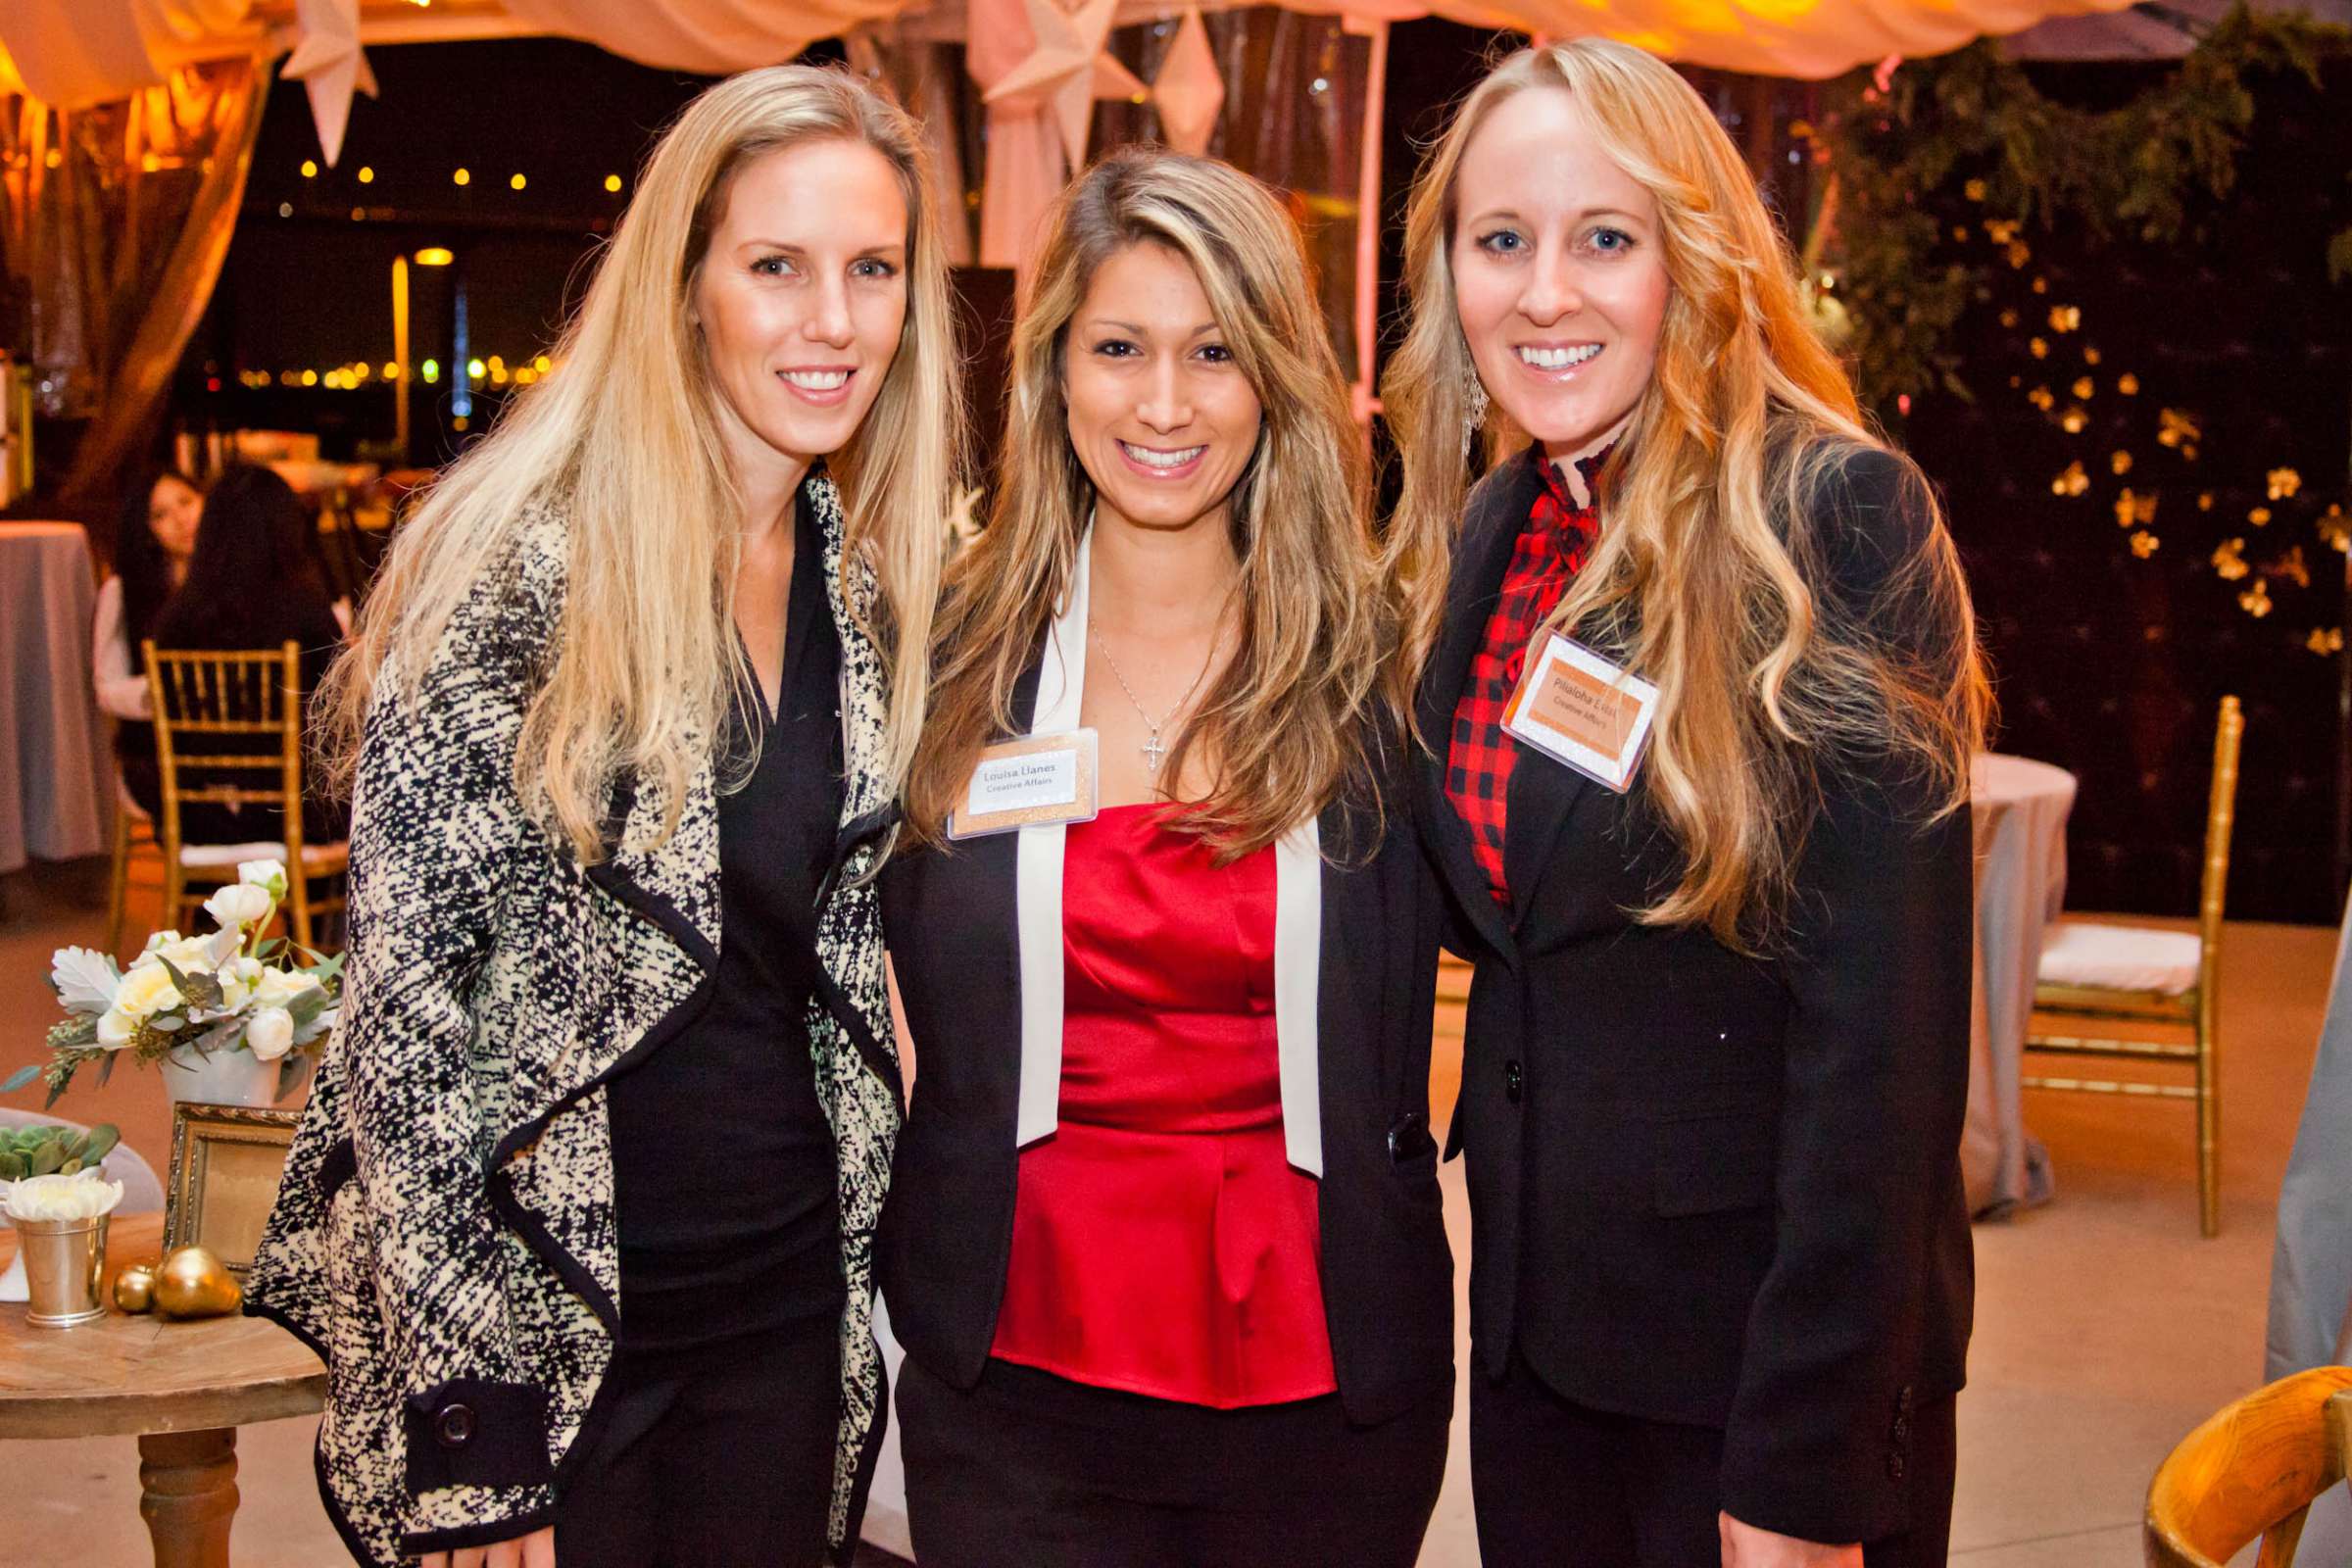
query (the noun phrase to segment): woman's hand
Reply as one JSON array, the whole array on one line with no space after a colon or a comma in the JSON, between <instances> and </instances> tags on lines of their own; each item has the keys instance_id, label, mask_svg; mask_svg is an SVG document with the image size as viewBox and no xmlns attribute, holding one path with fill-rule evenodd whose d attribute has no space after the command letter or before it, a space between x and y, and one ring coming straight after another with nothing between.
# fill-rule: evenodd
<instances>
[{"instance_id":1,"label":"woman's hand","mask_svg":"<svg viewBox=\"0 0 2352 1568\"><path fill-rule=\"evenodd\" d=\"M420 1568L557 1568L554 1528L549 1525L520 1538L488 1545L426 1553L421 1559Z\"/></svg>"},{"instance_id":2,"label":"woman's hand","mask_svg":"<svg viewBox=\"0 0 2352 1568\"><path fill-rule=\"evenodd\" d=\"M1725 1513L1719 1513L1722 1568L1863 1568L1864 1556L1860 1544L1832 1545L1798 1540L1747 1525Z\"/></svg>"}]
</instances>

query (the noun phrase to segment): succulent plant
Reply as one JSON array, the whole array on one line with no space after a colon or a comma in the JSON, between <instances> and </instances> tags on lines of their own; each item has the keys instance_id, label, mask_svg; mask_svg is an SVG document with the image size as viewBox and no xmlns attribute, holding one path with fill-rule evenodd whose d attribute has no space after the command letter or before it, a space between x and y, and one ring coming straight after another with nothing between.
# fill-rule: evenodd
<instances>
[{"instance_id":1,"label":"succulent plant","mask_svg":"<svg viewBox=\"0 0 2352 1568\"><path fill-rule=\"evenodd\" d=\"M15 1180L55 1173L71 1175L99 1164L120 1141L119 1130L112 1124L101 1124L84 1132L54 1125L0 1128L0 1180Z\"/></svg>"}]
</instances>

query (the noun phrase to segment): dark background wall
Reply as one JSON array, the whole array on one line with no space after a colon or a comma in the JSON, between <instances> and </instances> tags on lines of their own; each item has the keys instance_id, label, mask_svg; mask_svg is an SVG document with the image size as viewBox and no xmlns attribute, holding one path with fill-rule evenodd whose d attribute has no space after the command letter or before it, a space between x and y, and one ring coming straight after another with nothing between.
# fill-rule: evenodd
<instances>
[{"instance_id":1,"label":"dark background wall","mask_svg":"<svg viewBox=\"0 0 2352 1568\"><path fill-rule=\"evenodd\" d=\"M2338 69L2321 89L2290 75L2256 82L2258 112L2232 195L2196 203L2194 235L2159 248L2126 232L2103 244L2076 227L2023 231L2032 258L2007 268L1963 321L1958 343L1973 399L1922 398L1898 433L1945 493L1995 667L2002 710L2000 748L2060 762L2082 781L2070 828L2069 904L2182 915L2195 908L2217 703L2237 694L2247 716L2229 909L2233 918L2332 921L2342 909L2336 805L2346 736L2338 705L2345 663L2327 639L2345 625L2346 563L2323 531L2344 499L2352 434L2352 282L2330 284L2325 260L2328 236L2352 223L2352 127L2341 112L2352 74ZM2129 68L2035 68L2044 91L2088 104L2110 99L2141 73ZM1929 195L1948 222L1983 231L1959 188ZM2126 527L2116 508L2128 488L2136 500ZM2051 313L2073 309L2080 324L2060 331Z\"/></svg>"}]
</instances>

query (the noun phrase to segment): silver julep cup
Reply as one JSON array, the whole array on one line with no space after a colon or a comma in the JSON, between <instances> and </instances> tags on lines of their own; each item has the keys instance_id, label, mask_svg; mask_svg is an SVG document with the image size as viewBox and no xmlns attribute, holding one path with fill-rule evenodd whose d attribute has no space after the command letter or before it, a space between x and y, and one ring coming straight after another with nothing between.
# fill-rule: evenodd
<instances>
[{"instance_id":1,"label":"silver julep cup","mask_svg":"<svg viewBox=\"0 0 2352 1568\"><path fill-rule=\"evenodd\" d=\"M103 1318L107 1310L101 1294L108 1217L104 1215L88 1218L32 1221L13 1219L26 1270L28 1293L27 1324L37 1327L63 1328Z\"/></svg>"}]
</instances>

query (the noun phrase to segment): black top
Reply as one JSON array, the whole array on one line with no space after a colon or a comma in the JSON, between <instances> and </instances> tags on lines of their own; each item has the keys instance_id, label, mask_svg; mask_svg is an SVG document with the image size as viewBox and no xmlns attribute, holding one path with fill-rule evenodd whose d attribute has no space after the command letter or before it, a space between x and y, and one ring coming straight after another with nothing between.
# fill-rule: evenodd
<instances>
[{"instance_id":1,"label":"black top","mask_svg":"<svg viewBox=\"0 0 2352 1568\"><path fill-rule=\"evenodd\" d=\"M836 1157L832 1134L817 1098L807 1013L810 1001L816 897L830 859L845 796L838 688L842 651L823 586L822 539L811 516L802 509L790 587L780 711L771 717L757 693L737 723L759 730L758 765L739 790L719 796L720 956L704 1006L691 1024L612 1081L609 1091L619 1246L622 1348L635 1354L694 1350L841 1309L845 1295L837 1240Z\"/></svg>"},{"instance_id":2,"label":"black top","mask_svg":"<svg viewBox=\"0 0 2352 1568\"><path fill-rule=\"evenodd\" d=\"M1720 1505L1744 1522L1810 1541L1872 1541L1904 1527L1911 1408L1961 1387L1971 1319L1971 1246L1957 1155L1968 1089L1973 917L1969 815L1942 816L1916 771L1883 755L1823 759L1821 807L1802 842L1788 926L1760 957L1733 952L1702 927L1642 925L1635 916L1682 874L1675 844L1640 787L1620 796L1532 753L1511 773L1504 857L1514 906L1496 906L1434 759L1417 761L1419 814L1455 916L1452 944L1475 962L1453 1143L1464 1150L1477 1250L1469 1284L1473 1358L1483 1376L1500 1376L1514 1351L1556 1393L1590 1408L1725 1431ZM1909 465L1875 451L1852 454L1818 498L1816 593L1895 652L1930 657L1935 634L1906 570L1939 526ZM1456 551L1446 622L1424 678L1423 732L1446 732L1538 479L1515 464L1491 476L1472 500Z\"/></svg>"}]
</instances>

